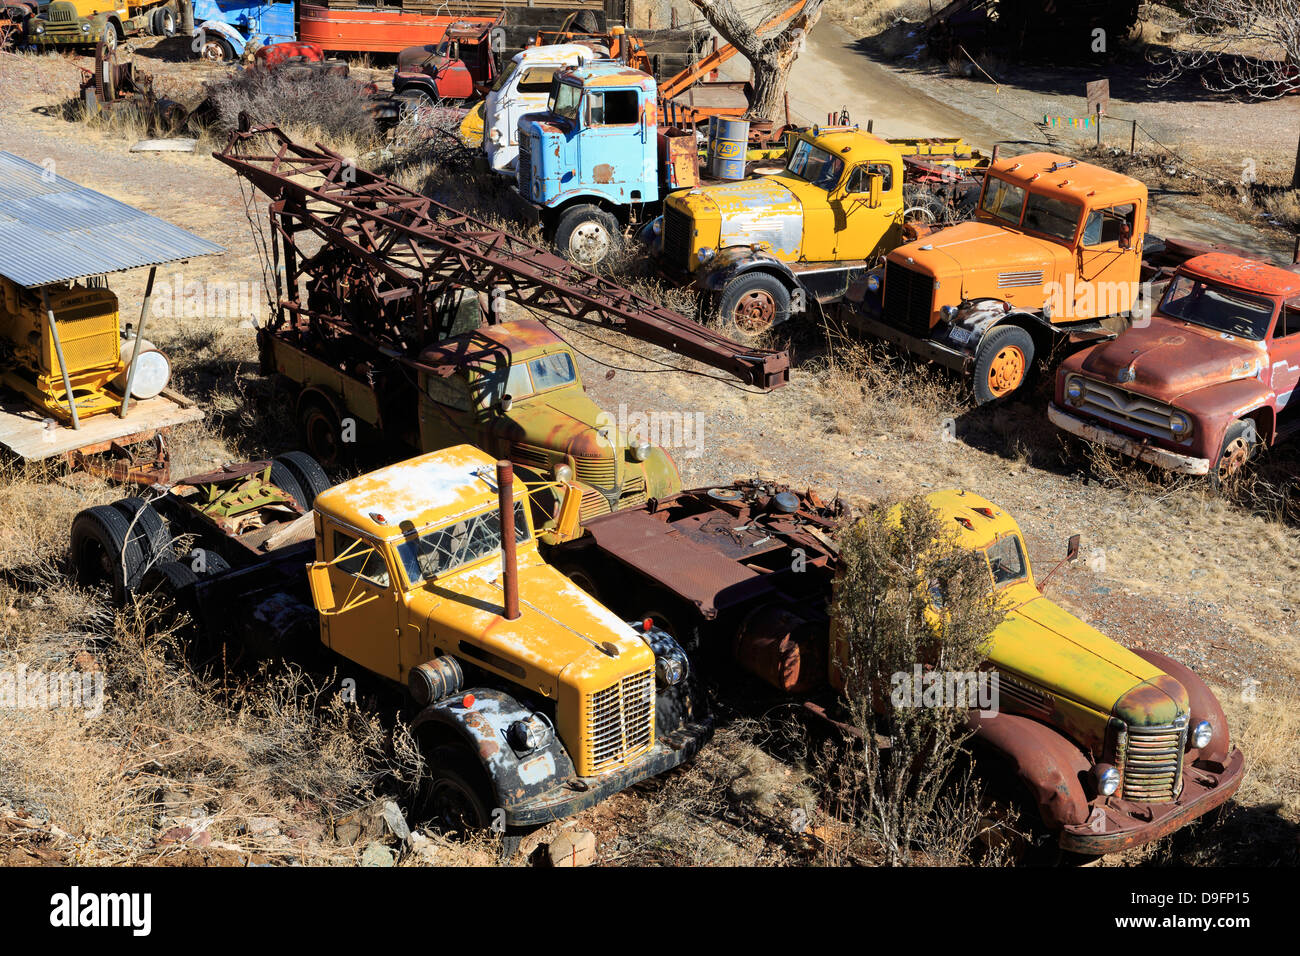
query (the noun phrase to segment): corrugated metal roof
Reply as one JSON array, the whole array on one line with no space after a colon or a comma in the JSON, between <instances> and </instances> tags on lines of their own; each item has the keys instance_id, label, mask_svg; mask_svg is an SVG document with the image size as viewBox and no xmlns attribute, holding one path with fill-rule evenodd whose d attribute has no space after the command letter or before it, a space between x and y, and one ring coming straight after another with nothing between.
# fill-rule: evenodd
<instances>
[{"instance_id":1,"label":"corrugated metal roof","mask_svg":"<svg viewBox=\"0 0 1300 956\"><path fill-rule=\"evenodd\" d=\"M81 187L11 153L0 151L0 275L28 288L223 252L224 248L91 189Z\"/></svg>"}]
</instances>

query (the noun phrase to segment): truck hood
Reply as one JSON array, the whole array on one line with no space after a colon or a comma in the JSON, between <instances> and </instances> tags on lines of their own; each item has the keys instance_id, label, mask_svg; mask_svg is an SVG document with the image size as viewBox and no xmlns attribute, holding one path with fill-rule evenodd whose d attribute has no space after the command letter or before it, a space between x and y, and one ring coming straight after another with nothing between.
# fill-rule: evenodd
<instances>
[{"instance_id":1,"label":"truck hood","mask_svg":"<svg viewBox=\"0 0 1300 956\"><path fill-rule=\"evenodd\" d=\"M1118 717L1133 726L1164 725L1189 712L1189 699L1182 685L1142 658L1088 626L1045 597L1036 596L1013 608L993 634L992 662L1052 692L1101 713Z\"/></svg>"},{"instance_id":2,"label":"truck hood","mask_svg":"<svg viewBox=\"0 0 1300 956\"><path fill-rule=\"evenodd\" d=\"M1263 367L1265 355L1261 344L1240 338L1226 338L1214 331L1154 315L1148 326L1133 326L1117 338L1093 348L1082 363L1082 371L1087 375L1168 401L1206 386L1256 376Z\"/></svg>"},{"instance_id":3,"label":"truck hood","mask_svg":"<svg viewBox=\"0 0 1300 956\"><path fill-rule=\"evenodd\" d=\"M566 387L539 396L527 398L512 406L509 412L499 418L493 428L494 432L509 441L550 449L584 458L600 458L609 456L613 448L624 447L618 429L605 413L581 389ZM596 424L610 422L598 429ZM601 436L602 430L608 437Z\"/></svg>"},{"instance_id":4,"label":"truck hood","mask_svg":"<svg viewBox=\"0 0 1300 956\"><path fill-rule=\"evenodd\" d=\"M720 230L717 248L722 249L732 246L766 245L782 259L797 258L801 252L804 220L802 204L794 187L799 181L788 183L784 174L768 176L694 188L680 195L680 203L696 222L712 219L718 222Z\"/></svg>"},{"instance_id":5,"label":"truck hood","mask_svg":"<svg viewBox=\"0 0 1300 956\"><path fill-rule=\"evenodd\" d=\"M415 593L413 600L423 603L431 628L443 644L451 643L453 651L463 642L526 669L527 677L515 676L517 683L535 685L544 677L553 697L562 673L569 684L575 678L598 681L606 675L611 683L623 675L645 671L654 667L654 653L631 627L548 564L534 550L520 555L519 579L520 617L512 622L503 618L502 564L499 557L437 581ZM475 655L460 648L462 659L474 661Z\"/></svg>"},{"instance_id":6,"label":"truck hood","mask_svg":"<svg viewBox=\"0 0 1300 956\"><path fill-rule=\"evenodd\" d=\"M992 295L1002 288L1018 288L1022 291L1054 280L1058 261L1069 256L1069 251L1053 242L979 221L971 221L946 228L900 247L892 252L889 258L911 268L920 267L940 279L946 276L960 276L962 298ZM1004 278L1016 273L1038 274L1039 283L1012 279L1010 285Z\"/></svg>"}]
</instances>

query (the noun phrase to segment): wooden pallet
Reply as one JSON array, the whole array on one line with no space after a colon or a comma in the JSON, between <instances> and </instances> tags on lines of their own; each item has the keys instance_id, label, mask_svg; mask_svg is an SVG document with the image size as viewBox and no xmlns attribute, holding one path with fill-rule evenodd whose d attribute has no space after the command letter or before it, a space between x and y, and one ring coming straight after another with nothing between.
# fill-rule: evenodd
<instances>
[{"instance_id":1,"label":"wooden pallet","mask_svg":"<svg viewBox=\"0 0 1300 956\"><path fill-rule=\"evenodd\" d=\"M105 450L114 443L126 444L149 439L159 432L186 423L201 420L204 413L189 399L169 389L156 398L132 402L125 419L112 412L96 415L83 420L78 430L62 424L49 424L51 416L10 395L0 400L0 448L17 458L26 461L38 461L60 456L65 458L75 451L94 452Z\"/></svg>"}]
</instances>

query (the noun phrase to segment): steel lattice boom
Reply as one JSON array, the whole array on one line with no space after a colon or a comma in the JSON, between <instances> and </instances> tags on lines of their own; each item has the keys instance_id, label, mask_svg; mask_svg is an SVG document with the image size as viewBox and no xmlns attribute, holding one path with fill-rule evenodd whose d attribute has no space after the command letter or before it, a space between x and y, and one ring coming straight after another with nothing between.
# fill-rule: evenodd
<instances>
[{"instance_id":1,"label":"steel lattice boom","mask_svg":"<svg viewBox=\"0 0 1300 956\"><path fill-rule=\"evenodd\" d=\"M322 147L310 148L294 143L274 125L233 133L226 149L213 155L271 198L270 212L275 235L274 256L283 258L284 274L276 269L278 321L302 330L313 322L360 338L381 351L411 360L425 347L447 334L445 302L448 294L465 287L490 296L502 294L530 308L610 327L724 371L763 389L778 387L789 381L788 353L754 349L731 340L611 280L585 270L544 249L364 169ZM318 236L322 246L310 254L298 242L303 232ZM299 277L306 278L308 297L304 306L298 288Z\"/></svg>"}]
</instances>

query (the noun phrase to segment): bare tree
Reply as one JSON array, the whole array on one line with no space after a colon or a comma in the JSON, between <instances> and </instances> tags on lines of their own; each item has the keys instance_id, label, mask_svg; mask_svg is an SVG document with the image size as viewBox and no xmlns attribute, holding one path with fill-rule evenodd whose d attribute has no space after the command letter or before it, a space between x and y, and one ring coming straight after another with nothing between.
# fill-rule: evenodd
<instances>
[{"instance_id":1,"label":"bare tree","mask_svg":"<svg viewBox=\"0 0 1300 956\"><path fill-rule=\"evenodd\" d=\"M747 116L754 119L780 120L783 112L783 101L789 73L802 47L803 39L819 19L824 0L807 0L800 11L781 28L760 33L763 21L751 11L740 12L735 0L690 0L719 34L750 62L753 69L754 95Z\"/></svg>"},{"instance_id":2,"label":"bare tree","mask_svg":"<svg viewBox=\"0 0 1300 956\"><path fill-rule=\"evenodd\" d=\"M1187 75L1197 75L1207 89L1255 98L1272 99L1300 91L1300 5L1294 0L1185 0L1183 5L1188 17L1183 34L1189 45L1153 57L1153 61L1165 71L1157 82L1162 84Z\"/></svg>"}]
</instances>

